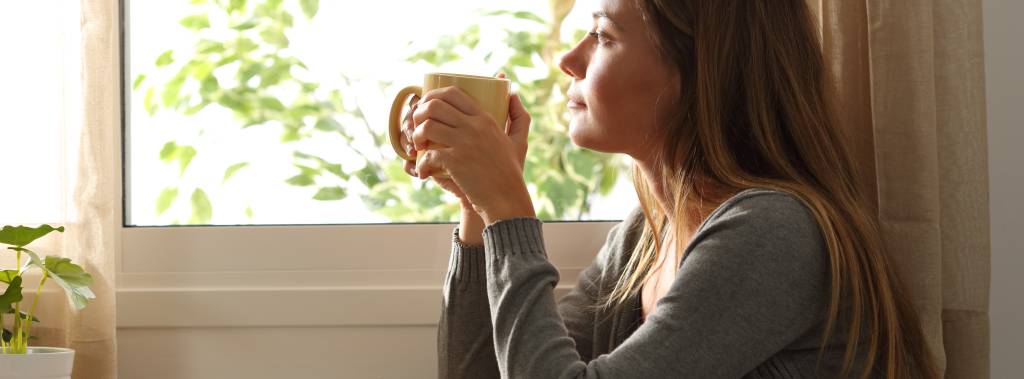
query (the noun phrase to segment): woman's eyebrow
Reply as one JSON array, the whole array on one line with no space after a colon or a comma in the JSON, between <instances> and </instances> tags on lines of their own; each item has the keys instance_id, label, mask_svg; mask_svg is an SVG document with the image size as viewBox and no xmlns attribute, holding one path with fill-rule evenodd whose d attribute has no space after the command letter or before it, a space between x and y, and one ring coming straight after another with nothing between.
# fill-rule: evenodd
<instances>
[{"instance_id":1,"label":"woman's eyebrow","mask_svg":"<svg viewBox=\"0 0 1024 379\"><path fill-rule=\"evenodd\" d=\"M608 20L614 27L620 30L623 30L622 25L614 20L606 11L602 10L592 12L593 19L604 18Z\"/></svg>"}]
</instances>

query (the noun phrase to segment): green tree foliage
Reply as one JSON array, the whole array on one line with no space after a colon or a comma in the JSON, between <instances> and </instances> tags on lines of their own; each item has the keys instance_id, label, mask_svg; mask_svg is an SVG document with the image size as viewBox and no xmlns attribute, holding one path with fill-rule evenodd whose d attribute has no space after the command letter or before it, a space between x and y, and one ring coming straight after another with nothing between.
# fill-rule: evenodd
<instances>
[{"instance_id":1,"label":"green tree foliage","mask_svg":"<svg viewBox=\"0 0 1024 379\"><path fill-rule=\"evenodd\" d=\"M314 200L333 201L345 198L356 181L369 191L360 198L369 209L396 221L436 222L457 220L459 203L444 200L445 192L431 181L416 181L403 171L401 160L384 158L391 145L387 141L387 125L371 125L358 102L346 101L342 94L347 88L328 89L304 78L312 77L301 58L289 54L288 30L297 22L293 12L299 12L304 23L314 19L319 8L318 0L283 1L191 0L198 12L182 19L180 25L194 34L196 42L190 51L169 50L154 58L158 73L140 74L133 81L133 89L143 96L145 109L152 116L162 111L191 116L210 106L229 109L238 122L234 125L217 125L230 128L273 127L280 129L280 142L287 144L329 133L342 137L348 149L363 158L362 165L330 161L312 152L293 150L294 175L280 179L291 185L311 188ZM533 117L525 173L540 219L580 218L586 214L594 197L608 194L617 180L621 168L613 156L573 147L567 136L568 117L563 99L554 95L565 92L572 80L559 71L554 54L572 46L559 38L561 23L574 1L553 0L553 17L544 17L530 12L501 10L482 13L480 17L519 27L505 29L505 43L512 54L500 65ZM480 49L480 27L472 24L459 34L440 37L435 47L410 54L408 62L426 62L436 67L461 59L459 51ZM160 153L161 161L177 165L182 178L194 157L205 152L177 141L168 141ZM202 187L191 191L192 216L186 223L209 223L216 209ZM189 202L175 184L163 188L155 206L159 215L178 202ZM517 73L522 68L548 67L548 74L538 79L525 80ZM380 150L367 152L350 147L356 138L369 138ZM221 186L250 163L237 162L225 167ZM343 76L344 82L350 89L357 84ZM492 64L493 51L487 52L485 60ZM146 80L157 76L170 78L164 81ZM585 32L578 29L574 34L577 41ZM377 83L384 96L383 92L389 83ZM247 207L246 213L250 218L254 209ZM208 187L219 183L201 183ZM210 21L227 20L225 24Z\"/></svg>"}]
</instances>

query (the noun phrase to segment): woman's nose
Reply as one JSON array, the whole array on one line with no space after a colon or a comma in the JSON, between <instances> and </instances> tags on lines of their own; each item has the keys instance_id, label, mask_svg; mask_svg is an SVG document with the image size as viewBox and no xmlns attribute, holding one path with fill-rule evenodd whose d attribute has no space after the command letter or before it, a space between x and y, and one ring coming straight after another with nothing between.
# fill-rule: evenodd
<instances>
[{"instance_id":1,"label":"woman's nose","mask_svg":"<svg viewBox=\"0 0 1024 379\"><path fill-rule=\"evenodd\" d=\"M571 50L559 58L558 65L562 72L576 79L583 79L585 74L585 65L581 63L581 57L579 53L579 49L580 45L578 44Z\"/></svg>"}]
</instances>

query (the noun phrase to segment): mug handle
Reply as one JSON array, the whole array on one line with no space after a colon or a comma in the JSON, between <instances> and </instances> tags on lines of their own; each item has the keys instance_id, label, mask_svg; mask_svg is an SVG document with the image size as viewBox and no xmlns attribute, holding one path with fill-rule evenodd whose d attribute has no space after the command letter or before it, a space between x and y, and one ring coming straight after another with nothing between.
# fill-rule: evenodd
<instances>
[{"instance_id":1,"label":"mug handle","mask_svg":"<svg viewBox=\"0 0 1024 379\"><path fill-rule=\"evenodd\" d=\"M395 98L391 109L389 123L389 131L390 141L394 150L398 156L407 161L413 161L416 159L409 155L403 148L401 142L401 128L402 126L401 111L405 102L410 95L414 95L422 97L422 87L413 85L406 87L399 91Z\"/></svg>"}]
</instances>

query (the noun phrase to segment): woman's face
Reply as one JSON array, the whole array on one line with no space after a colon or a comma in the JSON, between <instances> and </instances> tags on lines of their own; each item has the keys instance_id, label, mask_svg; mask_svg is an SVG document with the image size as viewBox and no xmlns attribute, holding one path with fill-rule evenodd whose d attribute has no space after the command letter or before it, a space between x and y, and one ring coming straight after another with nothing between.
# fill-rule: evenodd
<instances>
[{"instance_id":1,"label":"woman's face","mask_svg":"<svg viewBox=\"0 0 1024 379\"><path fill-rule=\"evenodd\" d=\"M655 146L648 137L662 125L679 95L677 71L661 60L652 41L648 37L638 9L628 0L601 0L599 8L594 13L594 22L589 34L560 59L559 67L574 79L567 93L571 117L569 134L572 141L578 146L602 152L630 154L634 159L643 160Z\"/></svg>"}]
</instances>

